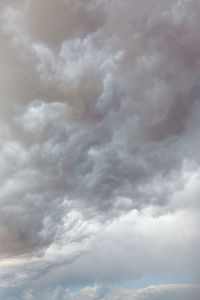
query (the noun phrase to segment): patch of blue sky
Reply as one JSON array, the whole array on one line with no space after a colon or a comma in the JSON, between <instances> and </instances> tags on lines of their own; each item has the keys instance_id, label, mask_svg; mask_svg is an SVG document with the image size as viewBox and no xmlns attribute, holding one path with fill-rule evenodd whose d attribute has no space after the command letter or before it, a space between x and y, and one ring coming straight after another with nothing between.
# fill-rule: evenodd
<instances>
[{"instance_id":1,"label":"patch of blue sky","mask_svg":"<svg viewBox=\"0 0 200 300\"><path fill-rule=\"evenodd\" d=\"M151 285L170 284L195 284L200 283L200 279L199 281L196 276L194 276L193 272L182 272L175 271L171 272L164 272L166 273L158 272L151 272L145 275L138 279L125 280L120 283L120 286L128 288L143 288Z\"/></svg>"}]
</instances>

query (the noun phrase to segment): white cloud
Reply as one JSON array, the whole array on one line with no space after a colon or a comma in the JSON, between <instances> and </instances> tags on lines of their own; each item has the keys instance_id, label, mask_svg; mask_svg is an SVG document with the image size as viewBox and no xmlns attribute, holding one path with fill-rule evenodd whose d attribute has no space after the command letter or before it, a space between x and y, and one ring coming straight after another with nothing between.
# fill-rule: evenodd
<instances>
[{"instance_id":1,"label":"white cloud","mask_svg":"<svg viewBox=\"0 0 200 300\"><path fill-rule=\"evenodd\" d=\"M198 280L199 264L197 260L199 248L198 232L199 218L199 214L195 215L192 212L183 210L175 213L170 213L160 216L152 215L152 211L147 210L139 213L134 211L114 221L109 225L104 226L101 232L93 237L86 248L87 252L69 264L62 265L51 271L38 280L35 281L34 286L52 285L61 283L70 285L87 284L91 282L114 282L123 280L140 278L144 274L155 272L168 273L173 270L174 272L193 273L194 280Z\"/></svg>"},{"instance_id":2,"label":"white cloud","mask_svg":"<svg viewBox=\"0 0 200 300\"><path fill-rule=\"evenodd\" d=\"M146 288L138 289L130 289L115 287L97 286L99 285L92 286L88 286L84 288L77 292L71 292L67 288L66 290L58 287L55 291L50 292L46 292L43 294L39 293L35 293L31 290L27 290L23 292L20 296L20 299L27 300L39 300L37 299L46 300L95 300L122 300L151 300L155 299L164 300L168 300L169 298L172 300L186 300L190 298L194 300L199 300L200 286L198 285L183 285L170 285L150 286ZM18 300L19 298L6 298L5 300Z\"/></svg>"}]
</instances>

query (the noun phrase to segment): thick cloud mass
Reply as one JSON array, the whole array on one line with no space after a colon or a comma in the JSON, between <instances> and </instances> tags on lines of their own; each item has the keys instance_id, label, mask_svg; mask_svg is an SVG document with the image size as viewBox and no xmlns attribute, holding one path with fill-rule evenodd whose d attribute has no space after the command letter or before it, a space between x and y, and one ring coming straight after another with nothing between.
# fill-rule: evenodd
<instances>
[{"instance_id":1,"label":"thick cloud mass","mask_svg":"<svg viewBox=\"0 0 200 300\"><path fill-rule=\"evenodd\" d=\"M25 282L51 270L50 278L54 278L58 267L64 279L68 271L59 266L64 263L70 270L70 281L99 279L103 281L138 276L154 268L165 268L167 254L171 258L173 242L179 238L177 245L177 269L183 264L188 270L192 266L198 274L199 266L191 258L194 253L198 255L197 227L199 214L198 193L199 166L200 90L199 82L200 68L200 39L199 35L200 21L200 6L196 1L120 0L73 0L9 1L3 0L0 4L0 159L0 284L4 287ZM138 263L143 247L147 247L153 240L156 246L150 249L143 266ZM177 229L172 237L172 226L180 224L185 236ZM120 255L130 258L123 262L124 268L118 263ZM92 260L92 265L84 277L82 272ZM108 254L113 265L108 268L109 263L105 260ZM170 234L166 236L161 228L165 228ZM121 245L133 237L126 247ZM154 231L145 231L148 224ZM112 255L119 242L119 251ZM137 267L129 263L133 258ZM137 222L142 226L139 230L136 226ZM133 224L130 231L127 224ZM134 256L131 249L137 249ZM154 267L148 263L154 261Z\"/></svg>"}]
</instances>

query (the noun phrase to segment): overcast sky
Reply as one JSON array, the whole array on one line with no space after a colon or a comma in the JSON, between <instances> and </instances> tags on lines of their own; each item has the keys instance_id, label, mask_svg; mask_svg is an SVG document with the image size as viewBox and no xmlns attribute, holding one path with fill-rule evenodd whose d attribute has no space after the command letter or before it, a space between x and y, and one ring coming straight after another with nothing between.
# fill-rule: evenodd
<instances>
[{"instance_id":1,"label":"overcast sky","mask_svg":"<svg viewBox=\"0 0 200 300\"><path fill-rule=\"evenodd\" d=\"M200 201L200 34L200 2L193 0L0 0L0 231L0 300L77 300L88 299L115 300L119 299L146 300L198 300L200 293L200 244L199 233Z\"/></svg>"}]
</instances>

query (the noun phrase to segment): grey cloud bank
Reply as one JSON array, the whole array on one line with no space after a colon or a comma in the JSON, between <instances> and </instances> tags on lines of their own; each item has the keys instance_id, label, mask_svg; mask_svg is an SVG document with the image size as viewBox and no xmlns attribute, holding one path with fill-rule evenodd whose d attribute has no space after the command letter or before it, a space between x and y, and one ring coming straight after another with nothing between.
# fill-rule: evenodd
<instances>
[{"instance_id":1,"label":"grey cloud bank","mask_svg":"<svg viewBox=\"0 0 200 300\"><path fill-rule=\"evenodd\" d=\"M200 99L199 79L200 69L199 4L195 1L165 1L151 0L147 1L65 0L17 1L2 0L0 4L0 108L0 286L5 287L16 286L34 280L33 284L39 285L40 278L44 284L64 282L72 284L82 282L89 284L96 279L104 282L137 277L152 270L182 269L184 273L193 270L195 279L199 274L198 254L199 250L198 234L199 218L199 157Z\"/></svg>"}]
</instances>

